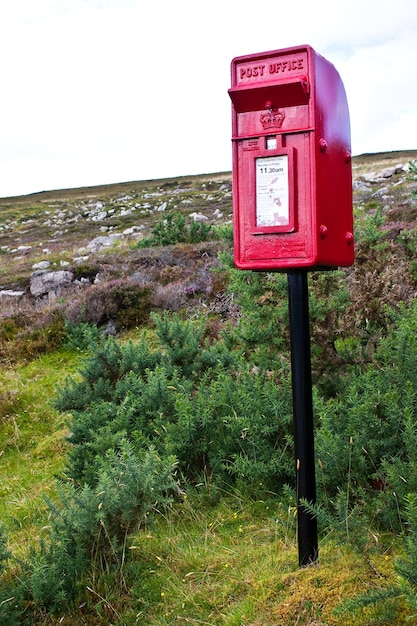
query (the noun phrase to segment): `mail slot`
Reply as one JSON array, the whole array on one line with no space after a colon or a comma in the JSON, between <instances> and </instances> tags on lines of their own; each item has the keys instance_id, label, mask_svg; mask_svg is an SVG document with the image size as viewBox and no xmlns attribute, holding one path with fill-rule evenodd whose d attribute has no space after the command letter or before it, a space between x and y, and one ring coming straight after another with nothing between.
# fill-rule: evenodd
<instances>
[{"instance_id":1,"label":"mail slot","mask_svg":"<svg viewBox=\"0 0 417 626\"><path fill-rule=\"evenodd\" d=\"M257 270L285 270L293 268L311 268L349 266L354 261L350 127L349 112L343 83L334 66L307 45L234 58L231 64L231 81L233 166L234 260L237 268Z\"/></svg>"}]
</instances>

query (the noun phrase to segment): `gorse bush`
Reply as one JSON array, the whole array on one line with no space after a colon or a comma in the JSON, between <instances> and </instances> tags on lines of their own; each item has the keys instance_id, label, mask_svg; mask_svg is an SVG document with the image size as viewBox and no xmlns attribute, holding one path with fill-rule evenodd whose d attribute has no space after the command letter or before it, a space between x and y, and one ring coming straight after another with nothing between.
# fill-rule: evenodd
<instances>
[{"instance_id":1,"label":"gorse bush","mask_svg":"<svg viewBox=\"0 0 417 626\"><path fill-rule=\"evenodd\" d=\"M205 322L190 322L182 320L180 316L176 314L171 315L166 312L161 315L153 314L151 316L161 348L169 363L179 369L183 379L198 380L202 374L220 365L227 368L233 367L237 355L230 352L222 342L216 341L210 343L206 336L207 328Z\"/></svg>"},{"instance_id":2,"label":"gorse bush","mask_svg":"<svg viewBox=\"0 0 417 626\"><path fill-rule=\"evenodd\" d=\"M168 439L170 448L176 456L185 476L190 480L199 480L202 474L211 480L237 484L245 491L262 492L261 483L266 489L277 490L290 479L293 471L293 445L291 431L291 404L290 383L287 378L278 385L264 373L241 371L233 375L223 369L218 369L215 374L203 376L192 393L178 392L176 400L176 420L168 426Z\"/></svg>"},{"instance_id":3,"label":"gorse bush","mask_svg":"<svg viewBox=\"0 0 417 626\"><path fill-rule=\"evenodd\" d=\"M3 526L0 526L0 576L6 568L6 561L10 558L11 554L8 548L7 543L7 539L4 530Z\"/></svg>"},{"instance_id":4,"label":"gorse bush","mask_svg":"<svg viewBox=\"0 0 417 626\"><path fill-rule=\"evenodd\" d=\"M170 316L166 312L162 316L153 314L152 319L155 325L157 335L167 355L169 361L172 365L181 369L182 374L186 377L190 377L197 368L196 362L199 356L201 348L201 344L205 329L203 323L198 326L185 323L176 315Z\"/></svg>"},{"instance_id":5,"label":"gorse bush","mask_svg":"<svg viewBox=\"0 0 417 626\"><path fill-rule=\"evenodd\" d=\"M239 306L240 312L239 323L229 328L224 334L224 338L230 350L239 351L245 359L251 361L254 365L267 368L275 368L275 358L283 356L288 359L289 353L288 307L287 298L287 285L286 276L278 273L248 272L243 272L230 267L230 284L229 288ZM223 255L223 263L231 263L231 258Z\"/></svg>"},{"instance_id":6,"label":"gorse bush","mask_svg":"<svg viewBox=\"0 0 417 626\"><path fill-rule=\"evenodd\" d=\"M141 248L155 246L162 246L173 245L181 243L197 243L209 240L211 232L211 226L204 222L192 220L187 220L185 216L178 212L167 213L167 215L156 223L153 229L150 237L142 239L137 246Z\"/></svg>"},{"instance_id":7,"label":"gorse bush","mask_svg":"<svg viewBox=\"0 0 417 626\"><path fill-rule=\"evenodd\" d=\"M122 345L112 338L99 342L81 370L81 379L71 379L61 390L56 402L57 407L72 414L68 440L72 445L67 458L66 476L80 485L85 483L92 486L96 483L101 460L109 450L119 450L121 441L128 439L138 449L146 449L150 444L162 455L174 454L185 479L196 483L203 476L214 481L264 482L276 488L288 479L292 463L291 414L291 384L287 373L282 372L278 386L270 373L248 368L238 355L228 352L221 341L210 344L204 339L204 325L183 321L178 316L152 315L160 348L143 341L137 345L131 343Z\"/></svg>"},{"instance_id":8,"label":"gorse bush","mask_svg":"<svg viewBox=\"0 0 417 626\"><path fill-rule=\"evenodd\" d=\"M90 342L91 355L86 358L78 376L69 380L59 391L56 401L59 410L71 413L69 442L71 447L59 490L59 502L48 502L50 517L48 532L22 565L22 592L27 602L52 612L60 611L79 596L93 572L119 572L121 584L126 582L124 569L128 556L130 536L142 527L154 513L169 505L182 486L203 482L221 486L234 485L252 493L268 490L278 490L290 479L293 463L290 380L282 371L278 385L271 373L247 366L238 354L229 354L222 341L210 343L204 338L205 326L165 315L153 317L158 345L152 340L123 344L112 338L97 337L96 343Z\"/></svg>"},{"instance_id":9,"label":"gorse bush","mask_svg":"<svg viewBox=\"0 0 417 626\"><path fill-rule=\"evenodd\" d=\"M111 337L107 339L103 337L94 344L91 356L87 357L84 361L80 371L81 381L69 378L64 387L58 390L55 402L57 409L61 411L70 411L80 409L86 409L99 400L113 400L117 384L128 374L144 374L147 369L151 369L162 362L164 357L161 352L150 349L148 344L144 341L134 344L133 342L123 345Z\"/></svg>"},{"instance_id":10,"label":"gorse bush","mask_svg":"<svg viewBox=\"0 0 417 626\"><path fill-rule=\"evenodd\" d=\"M50 515L50 536L47 541L42 541L38 549L32 549L24 569L27 596L37 605L55 612L71 601L79 593L81 581L91 568L104 572L110 567L119 571L121 578L129 544L129 533L140 527L153 512L171 503L176 482L175 475L175 462L173 458L161 459L152 447L145 451L136 451L133 445L124 440L119 442L119 451L110 450L101 457L97 471L97 480L94 487L87 484L79 488L72 484L67 484L60 489L60 504L49 503Z\"/></svg>"},{"instance_id":11,"label":"gorse bush","mask_svg":"<svg viewBox=\"0 0 417 626\"><path fill-rule=\"evenodd\" d=\"M396 570L399 575L399 583L398 596L404 596L413 609L414 613L413 618L417 618L417 492L414 491L407 494L404 500L404 519L407 531L405 538L405 547L404 554L396 562Z\"/></svg>"},{"instance_id":12,"label":"gorse bush","mask_svg":"<svg viewBox=\"0 0 417 626\"><path fill-rule=\"evenodd\" d=\"M416 161L409 161L408 163L409 171L409 178L412 180L417 180L417 165Z\"/></svg>"},{"instance_id":13,"label":"gorse bush","mask_svg":"<svg viewBox=\"0 0 417 626\"><path fill-rule=\"evenodd\" d=\"M417 343L416 339L417 307L414 303L389 314L392 322L385 337L380 339L375 349L375 361L366 367L354 368L345 385L343 395L333 399L324 399L317 396L315 405L318 418L316 434L316 450L319 466L317 474L318 480L319 501L328 505L330 514L335 514L340 494L346 505L346 519L353 519L355 510L362 520L364 533L367 527L382 531L403 532L408 514L406 505L409 495L417 493L416 451L417 447Z\"/></svg>"},{"instance_id":14,"label":"gorse bush","mask_svg":"<svg viewBox=\"0 0 417 626\"><path fill-rule=\"evenodd\" d=\"M123 345L112 339L99 341L81 371L81 379L68 381L56 401L58 409L72 413L70 442L73 446L68 456L67 473L72 480L94 484L98 461L109 450L118 450L120 441L126 438L145 447L151 444L163 455L168 452L175 455L184 478L196 483L202 475L216 481L269 482L277 487L291 480L292 430L291 385L289 373L288 321L285 277L275 274L232 272L232 288L239 294L240 322L224 331L221 340L209 344L205 338L205 324L184 321L177 315L152 315L159 346L145 341ZM414 342L416 319L415 307L383 314L391 329L376 349L373 364L352 363L341 328L347 304L346 292L341 286L342 276L334 272L311 277L310 304L313 338L317 337L317 348L313 347L313 373L316 386L315 403L317 418L316 446L323 487L330 496L344 487L349 472L350 488L376 490L387 483L390 472L411 475L413 466L411 453L414 443L415 396L417 381L415 370L416 349ZM259 305L254 313L253 301ZM387 519L391 507L385 508ZM411 438L407 445L403 437Z\"/></svg>"},{"instance_id":15,"label":"gorse bush","mask_svg":"<svg viewBox=\"0 0 417 626\"><path fill-rule=\"evenodd\" d=\"M224 265L229 265L230 279L230 287L240 311L239 323L227 330L223 337L228 349L240 352L245 359L264 369L277 370L287 367L290 359L290 346L288 304L288 280L286 274L267 272L244 272L230 268L231 258L224 254L222 257ZM312 273L309 279L309 299L313 380L323 394L331 396L340 391L346 368L352 359L350 354L343 348L345 339L351 336L346 328L346 316L349 300L345 277L342 271Z\"/></svg>"},{"instance_id":16,"label":"gorse bush","mask_svg":"<svg viewBox=\"0 0 417 626\"><path fill-rule=\"evenodd\" d=\"M76 324L66 321L65 326L66 332L65 345L69 350L86 351L93 348L94 344L102 339L103 335L102 331L97 326L86 323L80 323Z\"/></svg>"},{"instance_id":17,"label":"gorse bush","mask_svg":"<svg viewBox=\"0 0 417 626\"><path fill-rule=\"evenodd\" d=\"M145 448L152 443L162 454L165 446L165 425L172 417L175 399L174 390L179 383L179 379L174 369L170 372L161 366L153 370L149 370L142 375L127 374L115 387L115 395L113 401L101 400L93 402L88 409L73 412L72 431L67 440L73 445L68 454L66 473L72 479L80 483L94 484L97 479L97 470L100 465L102 456L109 450L118 450L121 443L126 437Z\"/></svg>"}]
</instances>

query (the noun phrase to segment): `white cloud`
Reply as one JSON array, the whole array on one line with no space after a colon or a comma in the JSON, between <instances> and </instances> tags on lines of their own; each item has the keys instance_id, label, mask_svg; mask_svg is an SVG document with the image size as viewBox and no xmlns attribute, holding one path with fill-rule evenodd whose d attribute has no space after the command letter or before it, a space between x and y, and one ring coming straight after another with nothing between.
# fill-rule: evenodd
<instances>
[{"instance_id":1,"label":"white cloud","mask_svg":"<svg viewBox=\"0 0 417 626\"><path fill-rule=\"evenodd\" d=\"M0 52L3 59L2 74L3 93L0 103L0 197L47 189L226 170L231 169L229 84L231 59L235 56L307 43L335 64L345 84L350 107L353 153L417 147L417 91L414 66L417 55L417 14L414 0L397 0L394 5L386 0L378 2L325 0L264 4L246 0L212 1L204 4L189 0L36 0L17 0L0 6Z\"/></svg>"},{"instance_id":2,"label":"white cloud","mask_svg":"<svg viewBox=\"0 0 417 626\"><path fill-rule=\"evenodd\" d=\"M349 101L351 117L353 150L355 153L401 149L417 149L417 81L413 79L413 59L417 58L417 48L416 33L406 32L402 37L388 42L384 42L371 48L358 48L348 60L341 60L337 67L343 78Z\"/></svg>"}]
</instances>

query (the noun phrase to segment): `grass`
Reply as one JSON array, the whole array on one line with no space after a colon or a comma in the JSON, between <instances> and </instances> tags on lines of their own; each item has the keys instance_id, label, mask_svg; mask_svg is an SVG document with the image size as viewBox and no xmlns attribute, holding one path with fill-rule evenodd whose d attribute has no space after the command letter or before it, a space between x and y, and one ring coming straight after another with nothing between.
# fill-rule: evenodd
<instances>
[{"instance_id":1,"label":"grass","mask_svg":"<svg viewBox=\"0 0 417 626\"><path fill-rule=\"evenodd\" d=\"M260 502L244 505L239 498L223 500L221 504L209 510L198 506L196 502L187 502L173 512L170 516L142 541L144 556L159 564L153 577L159 590L160 599L153 616L145 616L150 624L162 624L179 623L182 618L190 623L239 624L245 619L254 619L261 603L265 603L283 570L290 571L296 559L293 529L294 519L292 513L289 528L283 528L285 518L277 517L273 506Z\"/></svg>"},{"instance_id":2,"label":"grass","mask_svg":"<svg viewBox=\"0 0 417 626\"><path fill-rule=\"evenodd\" d=\"M65 378L76 370L79 356L62 350L38 358L30 363L11 368L4 367L0 374L0 424L0 452L2 471L0 487L0 517L10 533L11 550L18 554L31 543L45 522L45 511L44 496L54 492L55 477L62 469L66 450L65 437L67 430L64 416L56 412L51 403L57 386L63 383Z\"/></svg>"},{"instance_id":3,"label":"grass","mask_svg":"<svg viewBox=\"0 0 417 626\"><path fill-rule=\"evenodd\" d=\"M161 626L189 624L217 626L263 626L322 625L331 626L354 624L360 626L387 622L371 621L381 615L381 606L353 617L348 614L335 614L342 600L362 592L366 588L383 586L391 575L391 555L385 554L377 555L372 565L350 546L344 547L327 538L322 542L320 563L304 569L298 569L294 509L276 501L247 502L236 496L223 497L218 505L209 507L197 497L191 497L157 520L153 529L138 533L133 548L141 565L129 587L129 611L124 612L122 620L115 623ZM114 617L121 613L119 590L107 591L107 606L101 605L101 619L105 619L110 607ZM406 624L395 612L396 625ZM103 597L103 589L94 589L94 595ZM392 606L383 609L394 616Z\"/></svg>"}]
</instances>

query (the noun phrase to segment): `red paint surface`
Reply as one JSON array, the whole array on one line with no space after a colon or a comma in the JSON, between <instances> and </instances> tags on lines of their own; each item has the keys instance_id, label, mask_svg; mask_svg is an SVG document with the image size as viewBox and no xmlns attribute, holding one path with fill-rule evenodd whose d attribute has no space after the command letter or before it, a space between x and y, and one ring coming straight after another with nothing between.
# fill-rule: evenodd
<instances>
[{"instance_id":1,"label":"red paint surface","mask_svg":"<svg viewBox=\"0 0 417 626\"><path fill-rule=\"evenodd\" d=\"M307 45L235 58L231 65L232 82L229 92L232 102L233 182L235 263L238 268L257 270L349 266L354 262L350 128L349 112L343 83L334 66Z\"/></svg>"}]
</instances>

